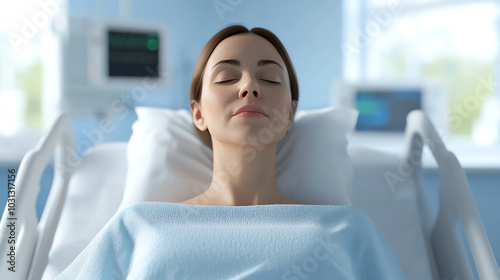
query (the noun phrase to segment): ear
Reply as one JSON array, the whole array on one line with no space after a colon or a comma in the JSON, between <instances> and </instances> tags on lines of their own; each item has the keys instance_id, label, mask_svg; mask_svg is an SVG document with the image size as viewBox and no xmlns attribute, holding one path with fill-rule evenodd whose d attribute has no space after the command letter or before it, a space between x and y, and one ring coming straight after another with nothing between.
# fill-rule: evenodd
<instances>
[{"instance_id":1,"label":"ear","mask_svg":"<svg viewBox=\"0 0 500 280\"><path fill-rule=\"evenodd\" d=\"M192 115L194 125L201 131L205 131L207 128L206 122L205 121L202 115L201 109L201 105L198 101L194 100L192 100L190 104Z\"/></svg>"},{"instance_id":2,"label":"ear","mask_svg":"<svg viewBox=\"0 0 500 280\"><path fill-rule=\"evenodd\" d=\"M291 104L291 108L289 116L289 120L287 128L287 131L291 130L292 126L293 126L294 118L297 106L297 101L292 100Z\"/></svg>"}]
</instances>

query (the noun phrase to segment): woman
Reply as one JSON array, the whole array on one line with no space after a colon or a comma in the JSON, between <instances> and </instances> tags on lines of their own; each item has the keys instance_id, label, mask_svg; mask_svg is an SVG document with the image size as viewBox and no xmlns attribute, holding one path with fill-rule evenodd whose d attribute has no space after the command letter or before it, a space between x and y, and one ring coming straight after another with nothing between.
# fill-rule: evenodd
<instances>
[{"instance_id":1,"label":"woman","mask_svg":"<svg viewBox=\"0 0 500 280\"><path fill-rule=\"evenodd\" d=\"M278 39L269 31L258 28L248 30L241 26L231 26L217 33L203 49L195 67L191 91L191 108L194 126L202 141L213 149L213 179L207 191L196 197L179 203L147 202L133 204L118 212L105 226L85 249L57 279L305 279L404 279L402 271L379 230L362 210L353 206L321 205L298 205L283 195L277 185L275 168L277 144L292 127L298 99L298 88L294 70L286 51ZM229 175L225 180L217 180L222 172Z\"/></svg>"},{"instance_id":2,"label":"woman","mask_svg":"<svg viewBox=\"0 0 500 280\"><path fill-rule=\"evenodd\" d=\"M298 86L294 68L286 51L279 39L268 30L260 28L248 29L239 25L225 28L214 36L204 47L195 66L191 87L191 110L196 131L204 143L213 149L213 178L218 178L214 174L226 173L230 177L222 182L213 180L205 193L180 203L187 204L233 206L275 204L296 204L281 193L277 185L275 168L277 149L277 144L292 127L298 99Z\"/></svg>"}]
</instances>

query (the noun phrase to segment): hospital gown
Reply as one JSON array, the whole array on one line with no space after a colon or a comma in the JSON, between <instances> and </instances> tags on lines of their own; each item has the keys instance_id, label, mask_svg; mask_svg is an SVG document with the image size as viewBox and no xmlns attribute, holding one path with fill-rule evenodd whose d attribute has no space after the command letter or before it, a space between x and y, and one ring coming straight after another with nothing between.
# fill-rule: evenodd
<instances>
[{"instance_id":1,"label":"hospital gown","mask_svg":"<svg viewBox=\"0 0 500 280\"><path fill-rule=\"evenodd\" d=\"M375 225L362 210L354 206L280 204L270 205L238 206L212 206L190 205L161 202L145 202L132 205L117 213L73 262L57 279L247 279L285 279L292 280L317 279L405 279L400 267L385 239Z\"/></svg>"}]
</instances>

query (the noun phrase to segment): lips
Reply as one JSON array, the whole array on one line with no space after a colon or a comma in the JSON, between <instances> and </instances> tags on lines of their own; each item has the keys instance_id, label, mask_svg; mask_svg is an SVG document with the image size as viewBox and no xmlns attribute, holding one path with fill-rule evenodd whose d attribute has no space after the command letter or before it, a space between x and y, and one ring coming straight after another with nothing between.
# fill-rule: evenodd
<instances>
[{"instance_id":1,"label":"lips","mask_svg":"<svg viewBox=\"0 0 500 280\"><path fill-rule=\"evenodd\" d=\"M241 107L234 113L233 117L239 114L240 113L245 112L260 113L266 116L267 118L267 115L262 108L257 105L246 105Z\"/></svg>"}]
</instances>

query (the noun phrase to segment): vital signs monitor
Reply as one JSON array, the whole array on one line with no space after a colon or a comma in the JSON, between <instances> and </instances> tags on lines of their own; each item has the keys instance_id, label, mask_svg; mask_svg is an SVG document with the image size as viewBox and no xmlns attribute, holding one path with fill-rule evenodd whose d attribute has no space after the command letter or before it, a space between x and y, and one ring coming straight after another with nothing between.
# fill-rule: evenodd
<instances>
[{"instance_id":1,"label":"vital signs monitor","mask_svg":"<svg viewBox=\"0 0 500 280\"><path fill-rule=\"evenodd\" d=\"M74 114L89 114L102 113L108 111L124 92L132 92L131 96L142 96L146 93L165 90L169 84L167 64L167 29L160 23L147 23L128 20L120 20L114 21L97 18L83 18L67 17L53 27L50 34L46 36L44 42L47 78L44 82L44 92L46 103L44 107L50 112L58 112L65 111Z\"/></svg>"}]
</instances>

